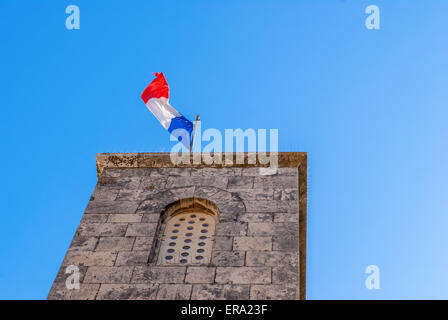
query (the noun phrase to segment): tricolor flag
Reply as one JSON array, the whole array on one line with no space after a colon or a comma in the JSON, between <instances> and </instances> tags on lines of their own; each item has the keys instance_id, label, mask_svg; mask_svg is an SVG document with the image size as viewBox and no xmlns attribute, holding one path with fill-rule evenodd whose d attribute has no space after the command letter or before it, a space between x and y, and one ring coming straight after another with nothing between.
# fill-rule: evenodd
<instances>
[{"instance_id":1,"label":"tricolor flag","mask_svg":"<svg viewBox=\"0 0 448 320\"><path fill-rule=\"evenodd\" d=\"M155 73L156 78L154 79L142 93L141 97L149 110L150 110L162 125L168 131L188 148L190 148L190 143L193 127L193 123L187 119L171 106L168 101L169 99L169 87L163 73ZM176 130L178 129L184 129L182 130Z\"/></svg>"}]
</instances>

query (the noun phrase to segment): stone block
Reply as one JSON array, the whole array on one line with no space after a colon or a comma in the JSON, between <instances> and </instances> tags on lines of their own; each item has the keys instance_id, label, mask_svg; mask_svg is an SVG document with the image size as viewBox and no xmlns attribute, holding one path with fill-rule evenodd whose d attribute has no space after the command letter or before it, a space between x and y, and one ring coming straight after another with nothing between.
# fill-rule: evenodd
<instances>
[{"instance_id":1,"label":"stone block","mask_svg":"<svg viewBox=\"0 0 448 320\"><path fill-rule=\"evenodd\" d=\"M298 266L286 265L282 265L284 266L273 267L272 270L272 283L277 284L298 284L299 278L299 270Z\"/></svg>"},{"instance_id":2,"label":"stone block","mask_svg":"<svg viewBox=\"0 0 448 320\"><path fill-rule=\"evenodd\" d=\"M80 251L68 251L63 262L62 266L74 265L79 267L82 266L113 266L115 262L117 254L116 252L102 252Z\"/></svg>"},{"instance_id":3,"label":"stone block","mask_svg":"<svg viewBox=\"0 0 448 320\"><path fill-rule=\"evenodd\" d=\"M133 250L138 251L145 250L149 252L152 246L153 241L153 237L136 237L135 240L133 248Z\"/></svg>"},{"instance_id":4,"label":"stone block","mask_svg":"<svg viewBox=\"0 0 448 320\"><path fill-rule=\"evenodd\" d=\"M69 248L70 251L80 250L81 251L93 251L98 241L98 237L92 237L86 236L76 235L73 239Z\"/></svg>"},{"instance_id":5,"label":"stone block","mask_svg":"<svg viewBox=\"0 0 448 320\"><path fill-rule=\"evenodd\" d=\"M271 283L271 269L268 267L217 267L216 272L216 277L215 282L219 284L256 284Z\"/></svg>"},{"instance_id":6,"label":"stone block","mask_svg":"<svg viewBox=\"0 0 448 320\"><path fill-rule=\"evenodd\" d=\"M86 275L84 279L84 283L90 283L113 284L125 284L130 282L132 274L133 267L119 267L97 266L93 266L88 268Z\"/></svg>"},{"instance_id":7,"label":"stone block","mask_svg":"<svg viewBox=\"0 0 448 320\"><path fill-rule=\"evenodd\" d=\"M298 213L298 201L278 200L261 200L257 201L245 201L246 209L247 212L259 213L266 212L274 213L279 212L287 212Z\"/></svg>"},{"instance_id":8,"label":"stone block","mask_svg":"<svg viewBox=\"0 0 448 320\"><path fill-rule=\"evenodd\" d=\"M243 213L245 214L241 214L238 218L239 221L244 222L268 222L272 223L273 215L270 213Z\"/></svg>"},{"instance_id":9,"label":"stone block","mask_svg":"<svg viewBox=\"0 0 448 320\"><path fill-rule=\"evenodd\" d=\"M255 285L251 286L250 292L250 296L251 300L294 300L299 299L298 294L297 286L293 285L277 284L270 285Z\"/></svg>"},{"instance_id":10,"label":"stone block","mask_svg":"<svg viewBox=\"0 0 448 320\"><path fill-rule=\"evenodd\" d=\"M136 212L138 205L135 201L123 201L97 200L93 200L89 202L84 214L131 214Z\"/></svg>"},{"instance_id":11,"label":"stone block","mask_svg":"<svg viewBox=\"0 0 448 320\"><path fill-rule=\"evenodd\" d=\"M228 178L228 181L227 190L231 191L234 190L249 190L253 188L254 181L254 177L248 176L232 176Z\"/></svg>"},{"instance_id":12,"label":"stone block","mask_svg":"<svg viewBox=\"0 0 448 320\"><path fill-rule=\"evenodd\" d=\"M66 284L61 282L55 282L53 285L47 298L49 300L95 300L98 291L100 286L99 284L86 284L80 283L80 289L67 289Z\"/></svg>"},{"instance_id":13,"label":"stone block","mask_svg":"<svg viewBox=\"0 0 448 320\"><path fill-rule=\"evenodd\" d=\"M193 300L249 300L250 285L228 285L206 284L199 284L197 285L193 285L193 288L191 298Z\"/></svg>"},{"instance_id":14,"label":"stone block","mask_svg":"<svg viewBox=\"0 0 448 320\"><path fill-rule=\"evenodd\" d=\"M298 190L298 176L256 176L254 179L254 188L261 188L259 189L265 188L290 189L294 189Z\"/></svg>"},{"instance_id":15,"label":"stone block","mask_svg":"<svg viewBox=\"0 0 448 320\"><path fill-rule=\"evenodd\" d=\"M299 223L299 217L298 213L274 213L274 222L278 223L287 222Z\"/></svg>"},{"instance_id":16,"label":"stone block","mask_svg":"<svg viewBox=\"0 0 448 320\"><path fill-rule=\"evenodd\" d=\"M143 214L111 214L110 216L109 214L108 222L115 223L113 222L124 223L134 223L141 222L142 218L143 218Z\"/></svg>"},{"instance_id":17,"label":"stone block","mask_svg":"<svg viewBox=\"0 0 448 320\"><path fill-rule=\"evenodd\" d=\"M121 251L123 252L119 252L115 263L115 266L129 266L144 265L148 263L149 253L149 251Z\"/></svg>"},{"instance_id":18,"label":"stone block","mask_svg":"<svg viewBox=\"0 0 448 320\"><path fill-rule=\"evenodd\" d=\"M292 236L297 236L299 231L299 227L297 223L280 223L264 222L260 223L256 222L252 222L248 224L248 235L253 236L273 236L277 235Z\"/></svg>"},{"instance_id":19,"label":"stone block","mask_svg":"<svg viewBox=\"0 0 448 320\"><path fill-rule=\"evenodd\" d=\"M213 267L202 266L194 267L196 266L191 266L187 268L187 272L185 280L186 283L212 283L214 282L215 274L215 268Z\"/></svg>"},{"instance_id":20,"label":"stone block","mask_svg":"<svg viewBox=\"0 0 448 320\"><path fill-rule=\"evenodd\" d=\"M157 224L155 223L130 223L128 226L127 233L126 231L126 236L135 237L145 237L154 236L156 230Z\"/></svg>"},{"instance_id":21,"label":"stone block","mask_svg":"<svg viewBox=\"0 0 448 320\"><path fill-rule=\"evenodd\" d=\"M232 250L233 240L234 239L230 236L217 236L216 235L215 240L214 250Z\"/></svg>"},{"instance_id":22,"label":"stone block","mask_svg":"<svg viewBox=\"0 0 448 320\"><path fill-rule=\"evenodd\" d=\"M120 237L125 236L127 227L127 223L84 223L79 225L76 235L90 237L109 236L113 236Z\"/></svg>"},{"instance_id":23,"label":"stone block","mask_svg":"<svg viewBox=\"0 0 448 320\"><path fill-rule=\"evenodd\" d=\"M213 265L218 266L244 266L245 260L245 252L243 251L216 251L216 249L213 253L212 262Z\"/></svg>"},{"instance_id":24,"label":"stone block","mask_svg":"<svg viewBox=\"0 0 448 320\"><path fill-rule=\"evenodd\" d=\"M286 251L298 251L299 249L299 240L298 236L274 236L273 239L273 250Z\"/></svg>"},{"instance_id":25,"label":"stone block","mask_svg":"<svg viewBox=\"0 0 448 320\"><path fill-rule=\"evenodd\" d=\"M155 300L158 288L158 285L154 284L101 284L101 286L97 296L97 300Z\"/></svg>"},{"instance_id":26,"label":"stone block","mask_svg":"<svg viewBox=\"0 0 448 320\"><path fill-rule=\"evenodd\" d=\"M80 224L93 223L102 223L107 222L109 215L107 214L84 214L82 217Z\"/></svg>"},{"instance_id":27,"label":"stone block","mask_svg":"<svg viewBox=\"0 0 448 320\"><path fill-rule=\"evenodd\" d=\"M167 283L165 284L174 283L183 283L184 281L186 271L186 267L156 266L136 266L134 272L132 283Z\"/></svg>"},{"instance_id":28,"label":"stone block","mask_svg":"<svg viewBox=\"0 0 448 320\"><path fill-rule=\"evenodd\" d=\"M132 250L132 249L135 239L134 237L101 237L96 248L96 251L113 251Z\"/></svg>"},{"instance_id":29,"label":"stone block","mask_svg":"<svg viewBox=\"0 0 448 320\"><path fill-rule=\"evenodd\" d=\"M190 299L191 296L192 286L191 284L160 284L158 290L156 299L159 300L186 300Z\"/></svg>"},{"instance_id":30,"label":"stone block","mask_svg":"<svg viewBox=\"0 0 448 320\"><path fill-rule=\"evenodd\" d=\"M230 236L235 235L237 236L246 235L247 229L247 223L235 222L222 222L217 224L217 228L216 235L219 236Z\"/></svg>"},{"instance_id":31,"label":"stone block","mask_svg":"<svg viewBox=\"0 0 448 320\"><path fill-rule=\"evenodd\" d=\"M286 264L296 266L298 265L298 253L289 251L248 251L246 254L246 266L281 266Z\"/></svg>"},{"instance_id":32,"label":"stone block","mask_svg":"<svg viewBox=\"0 0 448 320\"><path fill-rule=\"evenodd\" d=\"M272 238L270 237L234 237L233 242L233 250L246 251L252 250L253 251L268 251L272 250Z\"/></svg>"}]
</instances>

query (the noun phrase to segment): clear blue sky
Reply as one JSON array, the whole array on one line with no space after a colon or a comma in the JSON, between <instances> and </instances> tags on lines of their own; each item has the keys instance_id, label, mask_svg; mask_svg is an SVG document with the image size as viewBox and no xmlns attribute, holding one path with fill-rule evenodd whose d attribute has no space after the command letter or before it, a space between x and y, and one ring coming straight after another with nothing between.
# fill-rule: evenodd
<instances>
[{"instance_id":1,"label":"clear blue sky","mask_svg":"<svg viewBox=\"0 0 448 320\"><path fill-rule=\"evenodd\" d=\"M0 36L1 152L0 299L45 299L96 183L95 154L101 152L157 152L170 150L169 136L140 100L140 93L153 78L152 72L163 71L171 87L171 104L189 118L201 114L203 128L278 128L280 151L307 151L309 157L307 291L309 299L371 299L448 298L448 231L448 147L448 89L447 1L364 0L290 1L24 1L0 0ZM81 13L81 29L70 31L65 28L65 7L71 4L79 5ZM381 30L365 29L365 8L372 3L380 7L381 13ZM381 290L365 289L365 267L371 264L380 266Z\"/></svg>"}]
</instances>

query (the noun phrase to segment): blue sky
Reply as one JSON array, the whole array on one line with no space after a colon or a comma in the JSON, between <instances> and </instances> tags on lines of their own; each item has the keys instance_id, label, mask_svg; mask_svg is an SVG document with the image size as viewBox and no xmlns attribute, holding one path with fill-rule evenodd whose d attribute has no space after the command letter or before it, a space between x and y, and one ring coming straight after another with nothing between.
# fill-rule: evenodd
<instances>
[{"instance_id":1,"label":"blue sky","mask_svg":"<svg viewBox=\"0 0 448 320\"><path fill-rule=\"evenodd\" d=\"M45 299L96 183L95 153L104 152L168 152L171 146L168 134L148 111L138 96L153 78L152 72L163 71L171 87L171 104L191 120L200 113L203 128L279 128L279 151L306 151L309 156L307 294L309 299L448 299L447 211L448 177L447 81L448 55L446 13L448 9L447 1L362 0L328 1L83 1L24 1L0 0L0 64L1 124L0 128L2 181L0 191L2 203L0 233L0 299ZM68 31L65 27L65 7L72 3L80 7L81 29ZM365 7L376 4L381 10L381 30L366 30ZM365 289L365 268L372 263L380 268L381 290Z\"/></svg>"}]
</instances>

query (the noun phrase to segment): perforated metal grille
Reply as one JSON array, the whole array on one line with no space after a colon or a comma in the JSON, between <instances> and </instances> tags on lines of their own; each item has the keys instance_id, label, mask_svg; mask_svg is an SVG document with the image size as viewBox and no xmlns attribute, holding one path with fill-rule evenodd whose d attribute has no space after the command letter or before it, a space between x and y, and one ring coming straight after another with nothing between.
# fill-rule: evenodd
<instances>
[{"instance_id":1,"label":"perforated metal grille","mask_svg":"<svg viewBox=\"0 0 448 320\"><path fill-rule=\"evenodd\" d=\"M208 214L192 212L194 213L184 213L173 216L167 221L161 243L158 259L158 264L178 264L182 265L191 264L206 264L210 263L212 249L215 233L216 222L214 217Z\"/></svg>"}]
</instances>

